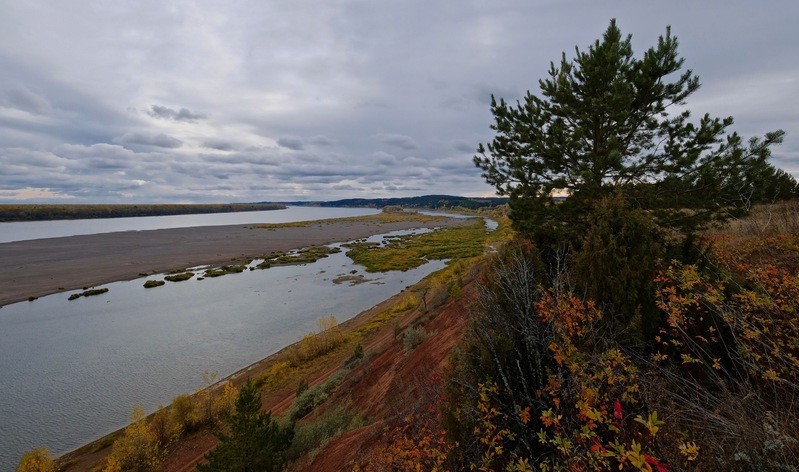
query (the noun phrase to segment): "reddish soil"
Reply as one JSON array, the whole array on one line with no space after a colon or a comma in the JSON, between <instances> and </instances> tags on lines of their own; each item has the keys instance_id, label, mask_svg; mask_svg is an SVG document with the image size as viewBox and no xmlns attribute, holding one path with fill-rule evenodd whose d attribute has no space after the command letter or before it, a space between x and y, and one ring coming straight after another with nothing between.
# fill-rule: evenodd
<instances>
[{"instance_id":1,"label":"reddish soil","mask_svg":"<svg viewBox=\"0 0 799 472\"><path fill-rule=\"evenodd\" d=\"M393 335L381 337L372 350L373 360L365 362L351 373L336 393L326 404L333 405L342 401L352 401L352 406L372 421L369 425L346 433L330 441L316 456L315 461L297 470L320 471L351 470L353 465L366 456L374 447L382 445L386 438L382 437L384 426L392 424L416 408L432 402L431 394L440 385L452 350L462 337L467 325L467 312L475 297L474 280L467 280L460 298L432 311L429 316L414 314L404 320L407 325L424 326L430 336L410 352L406 351L400 339L394 339Z\"/></svg>"},{"instance_id":2,"label":"reddish soil","mask_svg":"<svg viewBox=\"0 0 799 472\"><path fill-rule=\"evenodd\" d=\"M400 417L415 405L426 401L427 386L440 380L448 361L450 351L461 337L465 328L465 313L474 297L473 276L466 278L462 297L424 314L419 308L397 322L401 327L424 326L429 336L411 352L406 351L400 337L395 337L393 324L388 325L372 335L364 345L365 359L344 380L328 401L308 416L313 417L344 400L370 420L370 425L346 433L328 443L311 464L296 464L294 470L334 471L351 469L350 464L380 443L383 426ZM216 438L208 431L201 431L181 439L161 464L161 470L171 472L187 472L195 470L196 463L217 444ZM65 472L84 472L97 470L110 452L110 446L97 451L94 443L61 458L66 462ZM277 416L286 411L295 399L295 382L280 389L266 394L262 399L263 408ZM323 382L338 370L350 352L343 352L310 370L307 377L311 386ZM388 309L402 299L405 294L399 294L341 324L343 332L356 329L374 316ZM283 356L288 348L231 376L230 380L239 385L248 377L255 377ZM420 297L427 281L423 281L409 289Z\"/></svg>"}]
</instances>

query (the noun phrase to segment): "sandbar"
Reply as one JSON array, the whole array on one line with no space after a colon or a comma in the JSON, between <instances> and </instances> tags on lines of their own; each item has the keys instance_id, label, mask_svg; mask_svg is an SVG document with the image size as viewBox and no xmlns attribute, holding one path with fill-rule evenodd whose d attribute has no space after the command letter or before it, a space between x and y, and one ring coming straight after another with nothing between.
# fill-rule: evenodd
<instances>
[{"instance_id":1,"label":"sandbar","mask_svg":"<svg viewBox=\"0 0 799 472\"><path fill-rule=\"evenodd\" d=\"M433 223L414 221L382 222L351 220L320 221L304 226L292 226L267 229L243 225L216 226L121 232L21 241L0 244L0 260L4 266L0 270L0 306L54 293L96 286L116 281L136 279L143 274L155 274L202 265L218 265L255 258L274 251L283 251L352 240L397 230L438 226L456 226L465 224L466 220L450 218Z\"/></svg>"}]
</instances>

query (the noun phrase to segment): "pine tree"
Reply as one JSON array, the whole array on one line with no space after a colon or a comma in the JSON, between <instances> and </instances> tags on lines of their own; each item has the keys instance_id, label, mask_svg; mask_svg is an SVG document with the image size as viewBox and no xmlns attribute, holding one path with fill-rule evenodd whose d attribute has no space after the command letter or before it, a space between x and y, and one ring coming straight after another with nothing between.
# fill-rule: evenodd
<instances>
[{"instance_id":1,"label":"pine tree","mask_svg":"<svg viewBox=\"0 0 799 472\"><path fill-rule=\"evenodd\" d=\"M524 100L513 106L492 96L495 137L486 147L481 143L473 160L500 195L510 196L511 217L516 229L532 235L544 233L554 238L584 233L592 203L619 190L630 204L651 214L660 226L691 232L713 221L745 213L764 194L765 179L775 177L774 169L767 162L772 145L780 143L784 133L780 129L745 143L737 133L726 134L733 118L713 118L706 114L694 124L684 106L685 100L701 86L691 69L677 74L685 61L677 55L678 42L667 27L666 34L639 59L634 57L630 36L624 37L613 19L602 37L585 51L576 50L576 57L570 62L563 53L559 66L552 62L548 78L540 81L541 98L528 92ZM552 196L558 192L570 195L564 202L555 205ZM785 181L785 174L775 176Z\"/></svg>"},{"instance_id":2,"label":"pine tree","mask_svg":"<svg viewBox=\"0 0 799 472\"><path fill-rule=\"evenodd\" d=\"M271 412L260 412L261 402L260 395L255 384L249 380L242 388L236 401L234 414L222 418L227 428L227 432L218 431L214 434L220 439L220 445L205 456L207 464L198 464L197 472L267 472L280 470L285 463L284 452L292 442L294 432L291 426L282 427L271 418Z\"/></svg>"}]
</instances>

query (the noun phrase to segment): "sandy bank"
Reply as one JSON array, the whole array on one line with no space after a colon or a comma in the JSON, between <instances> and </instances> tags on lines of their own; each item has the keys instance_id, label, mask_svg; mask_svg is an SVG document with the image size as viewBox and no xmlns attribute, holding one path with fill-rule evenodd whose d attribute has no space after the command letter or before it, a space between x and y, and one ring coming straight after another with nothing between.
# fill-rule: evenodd
<instances>
[{"instance_id":1,"label":"sandy bank","mask_svg":"<svg viewBox=\"0 0 799 472\"><path fill-rule=\"evenodd\" d=\"M248 225L215 226L112 233L25 241L0 244L0 260L4 264L0 273L0 306L54 293L136 278L145 273L159 273L198 265L227 263L232 260L251 259L273 251L281 251L356 239L396 230L428 227L434 224L414 221L383 223L368 221L339 221L321 221L302 227L281 227L273 229L252 228ZM448 219L433 225L440 226L451 226L463 224L465 220Z\"/></svg>"}]
</instances>

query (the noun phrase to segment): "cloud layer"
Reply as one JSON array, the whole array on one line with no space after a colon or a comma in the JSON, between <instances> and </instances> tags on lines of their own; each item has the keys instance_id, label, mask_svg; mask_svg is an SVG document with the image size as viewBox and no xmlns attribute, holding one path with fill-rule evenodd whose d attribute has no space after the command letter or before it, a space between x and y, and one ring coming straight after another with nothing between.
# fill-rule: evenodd
<instances>
[{"instance_id":1,"label":"cloud layer","mask_svg":"<svg viewBox=\"0 0 799 472\"><path fill-rule=\"evenodd\" d=\"M596 40L614 16L640 53L671 25L689 67L701 77L703 86L687 103L694 113L736 117L735 129L747 137L782 127L789 133L785 143L775 150L775 164L799 176L799 68L794 47L798 39L793 19L799 16L799 4L792 0L774 0L767 9L752 3L715 0L689 5L616 0L460 2L370 2L363 0L325 2L187 1L174 2L97 0L68 5L52 0L0 1L0 182L0 201L139 202L217 202L419 195L426 193L488 195L492 193L470 161L476 146L491 139L490 94L514 100L533 90L554 59Z\"/></svg>"}]
</instances>

